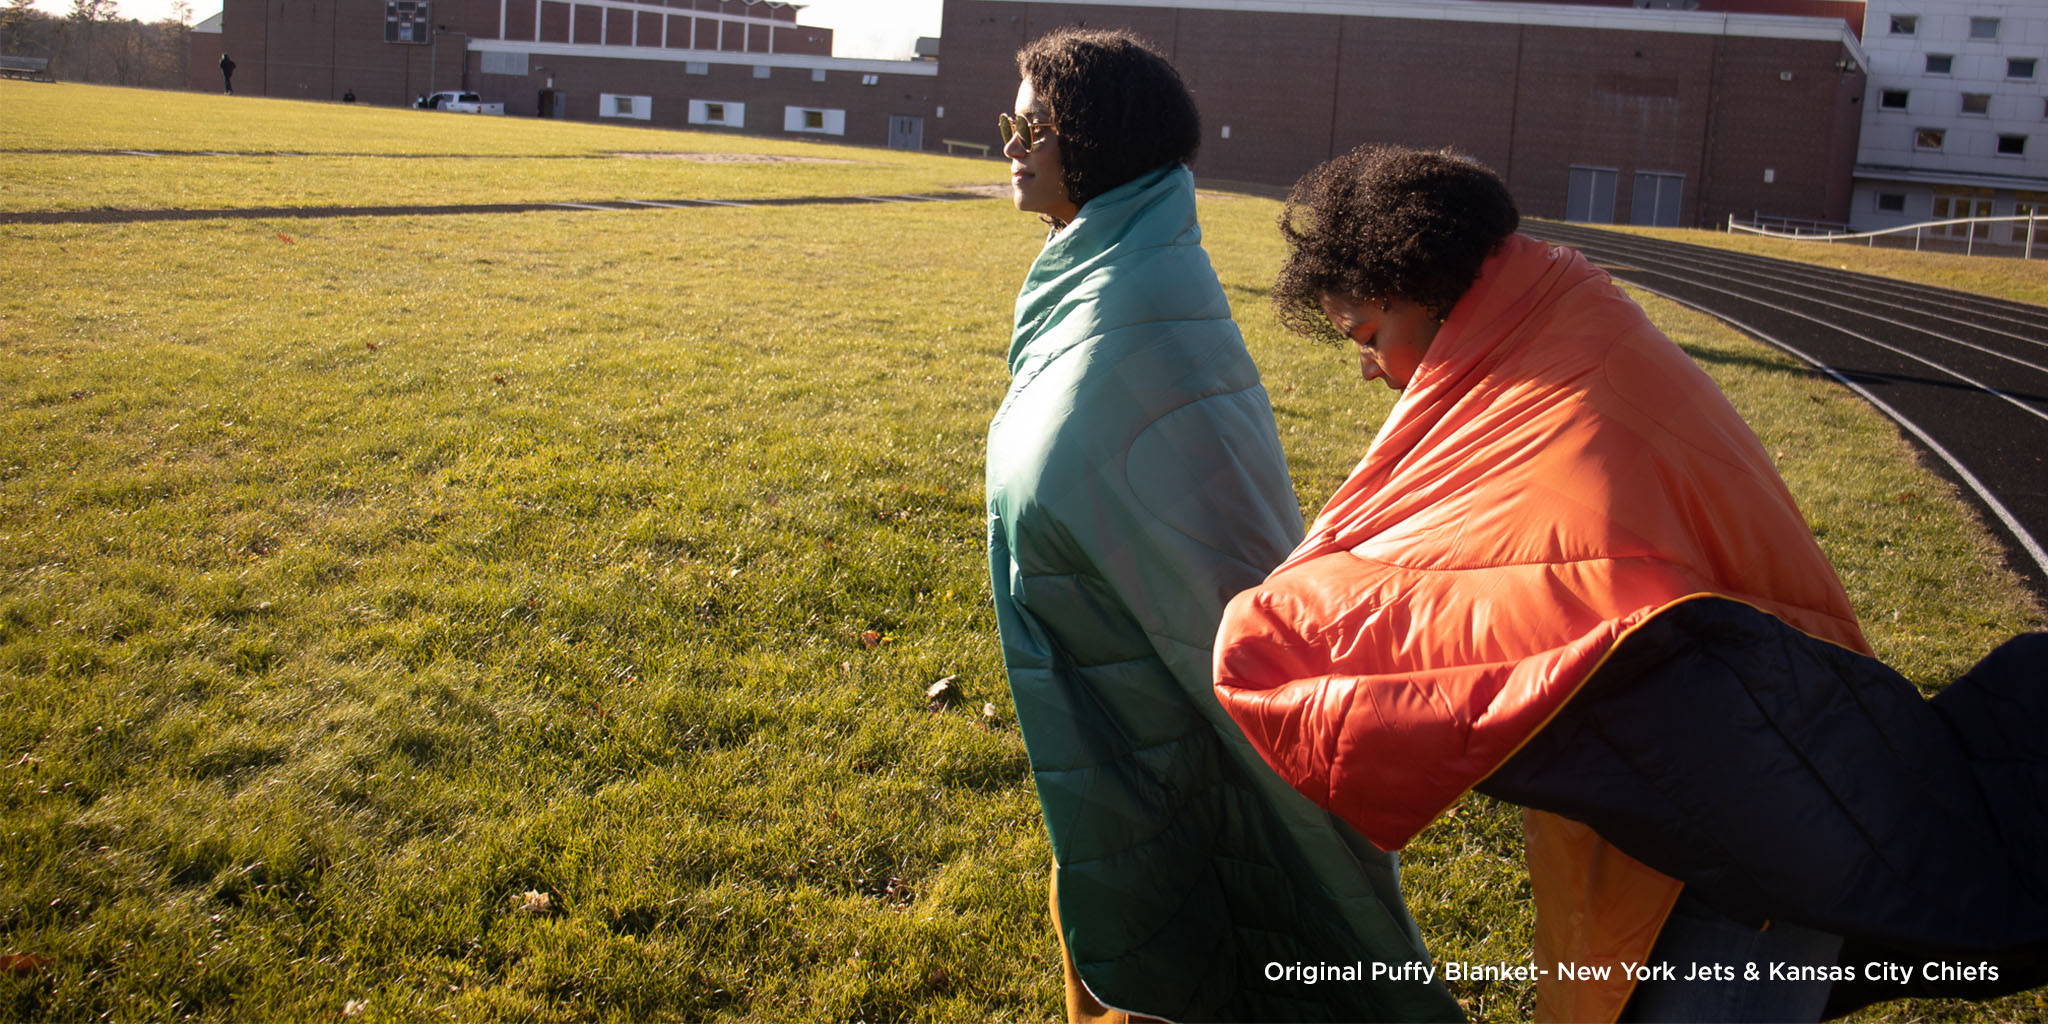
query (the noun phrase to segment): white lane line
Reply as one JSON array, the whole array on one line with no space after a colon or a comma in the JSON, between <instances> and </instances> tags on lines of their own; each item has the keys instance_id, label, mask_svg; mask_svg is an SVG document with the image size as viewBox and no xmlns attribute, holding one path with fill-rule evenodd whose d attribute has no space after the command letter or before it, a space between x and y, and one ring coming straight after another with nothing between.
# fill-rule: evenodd
<instances>
[{"instance_id":1,"label":"white lane line","mask_svg":"<svg viewBox=\"0 0 2048 1024\"><path fill-rule=\"evenodd\" d=\"M1909 419L1871 392L1836 370L1761 330L1695 303L1634 282L1628 282L1633 286L1714 318L1768 343L1815 368L1868 402L1916 438L1953 470L2006 527L2043 575L2048 577L2048 550L2025 529L2011 512L1976 475L1942 445Z\"/></svg>"},{"instance_id":2,"label":"white lane line","mask_svg":"<svg viewBox=\"0 0 2048 1024\"><path fill-rule=\"evenodd\" d=\"M2048 376L2048 366L1926 328L1919 327L1857 308L1761 283L1753 283L1727 273L1716 273L1710 269L1704 269L1700 272L1721 280L1752 286L1761 290L1789 296L1825 307L1876 320L1917 333L1975 350L1994 357L2004 359ZM2039 338L2019 335L1993 328L1967 324L1989 333L1998 334L2038 347L2044 344ZM1929 314L1937 319L1958 323L1966 323L1940 314ZM1752 275L1765 276L1759 271L1749 271Z\"/></svg>"},{"instance_id":3,"label":"white lane line","mask_svg":"<svg viewBox=\"0 0 2048 1024\"><path fill-rule=\"evenodd\" d=\"M608 212L619 212L616 207L612 207L572 202L558 202L549 204L557 207Z\"/></svg>"},{"instance_id":4,"label":"white lane line","mask_svg":"<svg viewBox=\"0 0 2048 1024\"><path fill-rule=\"evenodd\" d=\"M2048 421L2048 413L1997 388L1933 360L1899 347L1790 308L1759 300L1732 290L1694 282L1698 287L1730 296L1814 323L1922 364L1998 398L2043 421ZM1646 271L1674 277L1679 275L1666 272Z\"/></svg>"},{"instance_id":5,"label":"white lane line","mask_svg":"<svg viewBox=\"0 0 2048 1024\"><path fill-rule=\"evenodd\" d=\"M1876 294L1863 296L1876 304L1911 309L1932 318L2011 338L2033 347L2048 347L2038 332L2043 328L2038 314L2031 320L2009 314L2026 305L1967 295L1911 282L1882 282L1854 272L1801 264L1779 266L1770 264L1771 257L1693 246L1696 250L1674 255L1668 247L1690 244L1640 240L1628 235L1615 240L1603 238L1596 242L1567 244L1604 246L1641 256L1646 251L1658 259L1781 281L1794 277L1841 295L1854 291ZM1987 325L1989 319L2036 331L2028 335ZM1916 294L1924 304L1909 306L1900 300L1907 294ZM1943 308L1968 317L1942 313Z\"/></svg>"}]
</instances>

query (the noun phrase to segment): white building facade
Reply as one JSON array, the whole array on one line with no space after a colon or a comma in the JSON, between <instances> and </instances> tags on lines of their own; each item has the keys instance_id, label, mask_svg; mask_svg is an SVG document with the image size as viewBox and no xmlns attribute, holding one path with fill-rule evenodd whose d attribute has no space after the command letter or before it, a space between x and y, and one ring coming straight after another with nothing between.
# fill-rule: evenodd
<instances>
[{"instance_id":1,"label":"white building facade","mask_svg":"<svg viewBox=\"0 0 2048 1024\"><path fill-rule=\"evenodd\" d=\"M1867 230L1948 218L2048 213L2048 3L2043 0L1869 0L1862 40L1870 65L1851 212L1852 226ZM1992 234L1980 228L1977 238L2005 241L2017 235L2002 226ZM1948 232L1961 239L1967 232L1959 225Z\"/></svg>"}]
</instances>

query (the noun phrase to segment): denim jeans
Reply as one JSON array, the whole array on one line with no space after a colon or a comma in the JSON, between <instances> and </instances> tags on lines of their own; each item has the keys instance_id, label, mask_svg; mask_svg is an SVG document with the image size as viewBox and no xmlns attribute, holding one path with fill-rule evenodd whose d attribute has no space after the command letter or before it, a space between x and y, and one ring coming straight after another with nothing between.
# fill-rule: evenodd
<instances>
[{"instance_id":1,"label":"denim jeans","mask_svg":"<svg viewBox=\"0 0 2048 1024\"><path fill-rule=\"evenodd\" d=\"M1687 894L1682 896L1656 941L1649 964L1670 963L1678 979L1640 982L1621 1016L1622 1022L1799 1022L1809 1024L1820 1019L1833 982L1771 980L1772 964L1826 968L1835 965L1842 937L1780 922L1762 931L1727 918ZM1725 966L1732 979L1683 981L1699 967L1710 973L1715 965ZM1752 964L1757 978L1747 977Z\"/></svg>"}]
</instances>

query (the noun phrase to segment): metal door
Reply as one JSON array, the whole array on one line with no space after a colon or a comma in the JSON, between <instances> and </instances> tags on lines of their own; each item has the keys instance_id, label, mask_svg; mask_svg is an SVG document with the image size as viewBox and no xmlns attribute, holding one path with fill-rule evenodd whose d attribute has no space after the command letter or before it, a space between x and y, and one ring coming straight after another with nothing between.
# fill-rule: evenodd
<instances>
[{"instance_id":1,"label":"metal door","mask_svg":"<svg viewBox=\"0 0 2048 1024\"><path fill-rule=\"evenodd\" d=\"M1614 217L1617 171L1613 169L1572 166L1569 177L1566 220L1593 223L1613 223Z\"/></svg>"},{"instance_id":2,"label":"metal door","mask_svg":"<svg viewBox=\"0 0 2048 1024\"><path fill-rule=\"evenodd\" d=\"M915 150L922 150L922 117L893 115L889 118L888 148Z\"/></svg>"},{"instance_id":3,"label":"metal door","mask_svg":"<svg viewBox=\"0 0 2048 1024\"><path fill-rule=\"evenodd\" d=\"M1684 176L1677 174L1646 172L1635 173L1631 202L1631 222L1638 225L1673 227L1679 226L1681 211Z\"/></svg>"}]
</instances>

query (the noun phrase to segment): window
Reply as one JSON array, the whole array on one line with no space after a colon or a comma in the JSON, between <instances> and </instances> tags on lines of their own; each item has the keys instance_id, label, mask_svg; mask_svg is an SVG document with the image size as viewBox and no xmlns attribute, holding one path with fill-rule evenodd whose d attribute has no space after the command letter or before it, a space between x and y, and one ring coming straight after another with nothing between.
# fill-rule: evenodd
<instances>
[{"instance_id":1,"label":"window","mask_svg":"<svg viewBox=\"0 0 2048 1024\"><path fill-rule=\"evenodd\" d=\"M1878 193L1875 197L1877 210L1881 212L1903 213L1905 211L1906 195L1899 193Z\"/></svg>"},{"instance_id":2,"label":"window","mask_svg":"<svg viewBox=\"0 0 2048 1024\"><path fill-rule=\"evenodd\" d=\"M821 68L817 68L812 70L811 80L815 83L822 83L827 81L827 73L825 69Z\"/></svg>"},{"instance_id":3,"label":"window","mask_svg":"<svg viewBox=\"0 0 2048 1024\"><path fill-rule=\"evenodd\" d=\"M2001 155L2008 155L2021 156L2025 155L2027 136L2023 135L2016 135L2002 134L1998 136L1997 153Z\"/></svg>"},{"instance_id":4,"label":"window","mask_svg":"<svg viewBox=\"0 0 2048 1024\"><path fill-rule=\"evenodd\" d=\"M862 86L873 86L878 85L880 80L878 74L863 74L861 81Z\"/></svg>"},{"instance_id":5,"label":"window","mask_svg":"<svg viewBox=\"0 0 2048 1024\"><path fill-rule=\"evenodd\" d=\"M2007 78L2032 80L2036 75L2037 58L2009 58L2008 64Z\"/></svg>"},{"instance_id":6,"label":"window","mask_svg":"<svg viewBox=\"0 0 2048 1024\"><path fill-rule=\"evenodd\" d=\"M599 101L600 116L614 118L626 118L642 120L649 120L651 116L651 97L645 96L610 94L600 94Z\"/></svg>"},{"instance_id":7,"label":"window","mask_svg":"<svg viewBox=\"0 0 2048 1024\"><path fill-rule=\"evenodd\" d=\"M1925 58L1925 72L1929 74L1938 74L1944 75L1952 73L1953 56L1944 54L1927 54Z\"/></svg>"},{"instance_id":8,"label":"window","mask_svg":"<svg viewBox=\"0 0 2048 1024\"><path fill-rule=\"evenodd\" d=\"M1990 94L1978 93L1962 93L1960 109L1962 114L1971 115L1988 116Z\"/></svg>"},{"instance_id":9,"label":"window","mask_svg":"<svg viewBox=\"0 0 2048 1024\"><path fill-rule=\"evenodd\" d=\"M493 74L510 75L523 77L529 74L529 55L525 53L505 53L488 51L481 54L481 71L485 74Z\"/></svg>"},{"instance_id":10,"label":"window","mask_svg":"<svg viewBox=\"0 0 2048 1024\"><path fill-rule=\"evenodd\" d=\"M1893 15L1890 19L1890 34L1911 36L1916 34L1917 24L1917 15Z\"/></svg>"},{"instance_id":11,"label":"window","mask_svg":"<svg viewBox=\"0 0 2048 1024\"><path fill-rule=\"evenodd\" d=\"M794 106L785 108L784 131L836 135L845 135L845 110L792 107Z\"/></svg>"},{"instance_id":12,"label":"window","mask_svg":"<svg viewBox=\"0 0 2048 1024\"><path fill-rule=\"evenodd\" d=\"M688 122L694 125L709 125L740 128L745 126L745 104L723 101L690 100Z\"/></svg>"},{"instance_id":13,"label":"window","mask_svg":"<svg viewBox=\"0 0 2048 1024\"><path fill-rule=\"evenodd\" d=\"M1909 90L1894 90L1888 89L1880 91L1880 101L1879 105L1881 109L1904 110L1908 108Z\"/></svg>"},{"instance_id":14,"label":"window","mask_svg":"<svg viewBox=\"0 0 2048 1024\"><path fill-rule=\"evenodd\" d=\"M1970 22L1970 38L1974 40L1994 40L1998 38L2000 19L1992 17L1971 17Z\"/></svg>"},{"instance_id":15,"label":"window","mask_svg":"<svg viewBox=\"0 0 2048 1024\"><path fill-rule=\"evenodd\" d=\"M1923 128L1916 131L1914 144L1916 149L1931 150L1942 150L1945 139L1945 131L1941 129L1929 128Z\"/></svg>"},{"instance_id":16,"label":"window","mask_svg":"<svg viewBox=\"0 0 2048 1024\"><path fill-rule=\"evenodd\" d=\"M1992 200L1973 193L1954 193L1944 194L1939 192L1932 197L1931 219L1938 221L1976 217L1988 217L1992 215ZM1950 224L1934 228L1935 234L1948 237L1973 237L1982 229L1976 224Z\"/></svg>"},{"instance_id":17,"label":"window","mask_svg":"<svg viewBox=\"0 0 2048 1024\"><path fill-rule=\"evenodd\" d=\"M764 65L755 65L753 68L753 77L757 79L767 79L772 77L772 67Z\"/></svg>"}]
</instances>

